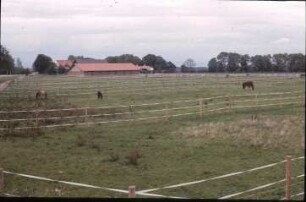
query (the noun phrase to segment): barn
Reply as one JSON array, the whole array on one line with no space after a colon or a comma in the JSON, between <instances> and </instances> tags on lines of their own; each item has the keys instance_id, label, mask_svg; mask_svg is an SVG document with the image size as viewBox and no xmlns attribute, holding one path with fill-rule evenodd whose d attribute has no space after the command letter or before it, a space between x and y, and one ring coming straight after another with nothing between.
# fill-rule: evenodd
<instances>
[{"instance_id":1,"label":"barn","mask_svg":"<svg viewBox=\"0 0 306 202\"><path fill-rule=\"evenodd\" d=\"M72 67L73 63L73 61L69 60L55 60L54 63L56 64L56 68L59 69L59 68L63 68L67 71Z\"/></svg>"},{"instance_id":2,"label":"barn","mask_svg":"<svg viewBox=\"0 0 306 202\"><path fill-rule=\"evenodd\" d=\"M131 63L76 63L70 70L67 75L74 76L95 76L116 75L131 75L140 74L144 70L148 72L152 72L153 68L146 66L138 66Z\"/></svg>"}]
</instances>

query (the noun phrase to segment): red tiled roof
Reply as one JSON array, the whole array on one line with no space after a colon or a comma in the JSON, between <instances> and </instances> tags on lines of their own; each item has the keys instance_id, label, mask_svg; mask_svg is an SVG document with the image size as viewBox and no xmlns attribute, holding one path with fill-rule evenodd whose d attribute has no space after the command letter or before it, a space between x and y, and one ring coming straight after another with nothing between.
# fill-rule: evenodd
<instances>
[{"instance_id":1,"label":"red tiled roof","mask_svg":"<svg viewBox=\"0 0 306 202\"><path fill-rule=\"evenodd\" d=\"M137 66L131 63L77 63L76 66L78 68L82 71L88 72L89 71L139 71L143 68L141 66Z\"/></svg>"},{"instance_id":2,"label":"red tiled roof","mask_svg":"<svg viewBox=\"0 0 306 202\"><path fill-rule=\"evenodd\" d=\"M71 60L56 60L56 61L58 65L58 67L61 66L67 69L68 68L69 69L72 65L73 64Z\"/></svg>"}]
</instances>

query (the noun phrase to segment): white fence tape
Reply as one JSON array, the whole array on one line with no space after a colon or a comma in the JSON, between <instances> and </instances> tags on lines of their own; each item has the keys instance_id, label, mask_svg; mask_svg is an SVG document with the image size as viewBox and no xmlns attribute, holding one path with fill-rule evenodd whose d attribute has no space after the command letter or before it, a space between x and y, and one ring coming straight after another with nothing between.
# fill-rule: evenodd
<instances>
[{"instance_id":1,"label":"white fence tape","mask_svg":"<svg viewBox=\"0 0 306 202\"><path fill-rule=\"evenodd\" d=\"M259 186L245 191L232 194L221 197L218 199L226 199L230 198L243 194L254 191L259 190L273 185L283 182L287 181L285 180L287 179L284 179L274 182ZM294 177L290 178L293 179L303 177L304 177L304 174Z\"/></svg>"},{"instance_id":2,"label":"white fence tape","mask_svg":"<svg viewBox=\"0 0 306 202\"><path fill-rule=\"evenodd\" d=\"M235 172L219 176L205 179L189 182L172 185L163 187L157 188L148 189L139 191L139 192L144 193L160 190L165 189L175 188L179 187L188 186L200 183L224 178L228 177L242 174L252 172L258 170L264 169L270 167L280 164L284 163L287 161L285 160L278 162L262 166L250 169L243 171ZM292 159L292 161L302 159L304 159L304 157L300 157Z\"/></svg>"},{"instance_id":3,"label":"white fence tape","mask_svg":"<svg viewBox=\"0 0 306 202\"><path fill-rule=\"evenodd\" d=\"M21 197L19 196L7 193L3 193L4 196L11 197Z\"/></svg>"},{"instance_id":4,"label":"white fence tape","mask_svg":"<svg viewBox=\"0 0 306 202\"><path fill-rule=\"evenodd\" d=\"M184 116L198 114L202 112L193 112L180 114L170 115L161 116L149 117L132 119L128 119L122 120L124 119L111 121L91 122L87 122L68 124L48 125L33 127L16 127L12 129L16 130L33 129L44 128L66 127L69 126L79 126L99 124L116 123L134 121L144 121L154 119L162 119L166 118ZM298 104L302 104L302 102L289 102L285 103L281 103L273 104L262 105L244 106L240 107L236 106L237 107L230 107L233 109L237 108L238 109L260 107L272 106L285 105ZM228 107L223 108L208 110L203 111L202 113L207 113L224 110L229 109ZM9 130L7 128L0 128L0 132L1 131Z\"/></svg>"},{"instance_id":5,"label":"white fence tape","mask_svg":"<svg viewBox=\"0 0 306 202\"><path fill-rule=\"evenodd\" d=\"M126 190L125 190L98 186L81 183L67 181L50 179L50 178L43 177L31 175L18 173L14 172L7 171L3 171L3 173L13 175L19 176L27 178L39 180L52 182L70 185L74 186L90 188L95 189L100 189L104 190L109 191L120 193L128 194L130 192ZM136 192L137 195L148 196L155 197L170 198L185 199L182 197L168 196L164 195L154 194L144 193ZM15 195L9 195L11 196L18 197ZM9 196L8 194L7 196Z\"/></svg>"},{"instance_id":6,"label":"white fence tape","mask_svg":"<svg viewBox=\"0 0 306 202\"><path fill-rule=\"evenodd\" d=\"M126 190L117 189L105 187L101 187L87 184L81 183L73 182L58 180L51 179L49 178L36 176L24 174L12 172L7 171L3 171L3 173L8 174L15 175L23 177L28 178L39 180L46 181L55 182L65 184L77 186L90 188L101 189L109 191L124 193L128 193L128 191Z\"/></svg>"},{"instance_id":7,"label":"white fence tape","mask_svg":"<svg viewBox=\"0 0 306 202\"><path fill-rule=\"evenodd\" d=\"M139 106L150 106L164 104L179 103L190 102L199 101L200 99L205 100L218 99L223 98L227 98L230 96L214 96L216 97L201 98L185 100L172 101L164 102L153 103L139 104L125 105L113 106L93 107L72 108L59 109L55 109L31 110L11 111L0 111L0 113L28 113L47 112L56 111L83 110L87 108L88 109L100 109L119 108L129 107L132 106L132 107ZM302 93L305 91L293 91L291 92L273 93L269 93L257 94L257 97L258 96L273 95L292 94L298 93ZM234 95L229 97L252 97L256 95L256 94L249 94L247 95Z\"/></svg>"}]
</instances>

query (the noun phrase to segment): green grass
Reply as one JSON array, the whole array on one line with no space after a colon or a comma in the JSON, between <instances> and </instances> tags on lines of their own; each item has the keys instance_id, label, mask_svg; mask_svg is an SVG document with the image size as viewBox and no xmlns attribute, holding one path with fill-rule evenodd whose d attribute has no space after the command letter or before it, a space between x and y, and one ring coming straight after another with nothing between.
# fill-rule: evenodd
<instances>
[{"instance_id":1,"label":"green grass","mask_svg":"<svg viewBox=\"0 0 306 202\"><path fill-rule=\"evenodd\" d=\"M44 130L42 135L37 136L19 137L3 136L0 140L0 164L5 170L21 173L47 177L54 179L71 181L127 190L129 185L136 185L137 190L148 189L203 179L248 169L284 160L287 154L297 157L304 155L304 147L302 143L304 136L304 108L297 105L289 105L264 108L253 108L210 114L206 114L201 118L197 115L184 116L175 118L95 125L90 127L72 127ZM42 102L40 108L57 108L75 106L129 105L135 103L147 103L215 96L244 94L251 93L233 88L210 89L204 88L194 89L192 87L179 91L153 92L137 95L130 95L126 93L112 97L107 97L101 104L96 100L95 96L60 99L51 98L46 102ZM193 198L216 198L279 180L284 178L284 163L277 166L263 170L241 175L179 188L161 190L152 193ZM44 182L5 174L5 183L4 192L24 196L34 196L93 197L127 197L127 195L108 191L77 187L49 182ZM304 89L304 81L287 79L282 85L266 88L268 81L258 85L255 91L259 93L270 92L283 92ZM266 199L279 199L284 196L283 183L272 187L278 189L268 193L258 193L249 197L245 194L235 198ZM38 107L34 100L12 99L10 103L2 103L1 107L11 110L14 106L18 109L28 108L33 109ZM299 175L304 172L304 160L293 161L293 176ZM137 165L133 165L127 157L132 155L136 150L140 154ZM47 77L49 83L74 79L64 77L58 78ZM298 193L304 189L302 182L294 187L294 192ZM223 80L209 78L210 85ZM248 134L257 135L250 139L243 137ZM265 137L276 140L269 143L265 141ZM206 129L211 130L210 135L205 136ZM276 137L278 133L284 133L281 139ZM252 142L254 138L259 138L257 143ZM37 77L38 82L43 82L42 78ZM136 82L128 78L126 82ZM177 79L177 83L186 81ZM288 85L295 81L297 85ZM251 120L256 114L257 120ZM28 102L26 106L21 104Z\"/></svg>"}]
</instances>

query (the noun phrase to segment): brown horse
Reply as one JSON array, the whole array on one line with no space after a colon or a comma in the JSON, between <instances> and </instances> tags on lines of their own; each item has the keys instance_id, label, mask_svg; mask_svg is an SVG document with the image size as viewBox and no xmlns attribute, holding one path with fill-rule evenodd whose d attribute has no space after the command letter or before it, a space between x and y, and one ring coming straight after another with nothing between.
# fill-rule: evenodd
<instances>
[{"instance_id":1,"label":"brown horse","mask_svg":"<svg viewBox=\"0 0 306 202\"><path fill-rule=\"evenodd\" d=\"M103 99L103 95L99 90L97 93L97 98L102 100Z\"/></svg>"},{"instance_id":2,"label":"brown horse","mask_svg":"<svg viewBox=\"0 0 306 202\"><path fill-rule=\"evenodd\" d=\"M47 92L43 90L41 90L37 92L36 95L36 100L39 99L44 99L42 98L47 99Z\"/></svg>"},{"instance_id":3,"label":"brown horse","mask_svg":"<svg viewBox=\"0 0 306 202\"><path fill-rule=\"evenodd\" d=\"M254 89L254 85L252 81L247 81L242 83L242 88L245 89L246 87L251 88L252 88L253 91Z\"/></svg>"}]
</instances>

